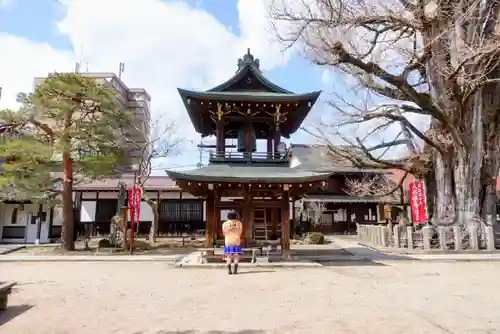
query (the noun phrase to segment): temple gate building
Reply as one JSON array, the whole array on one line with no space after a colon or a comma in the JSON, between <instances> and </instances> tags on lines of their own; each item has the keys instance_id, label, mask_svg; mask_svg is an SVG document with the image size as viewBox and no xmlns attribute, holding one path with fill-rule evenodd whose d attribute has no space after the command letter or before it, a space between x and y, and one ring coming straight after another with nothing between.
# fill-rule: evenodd
<instances>
[{"instance_id":1,"label":"temple gate building","mask_svg":"<svg viewBox=\"0 0 500 334\"><path fill-rule=\"evenodd\" d=\"M184 191L206 199L206 247L212 247L221 236L221 210L233 209L239 212L244 228L243 245L249 247L258 242L273 239L280 240L284 256L288 255L290 247L290 203L299 198L312 189L323 186L331 173L320 173L291 168L290 163L291 157L290 152L282 148L281 137L288 138L298 129L320 95L320 91L302 94L296 94L274 84L264 77L259 67L259 60L254 58L249 52L238 63L238 69L235 75L225 82L207 91L178 90L195 129L202 137L216 135L216 150L210 154L209 163L206 167L188 171L167 171L168 176ZM226 139L237 139L237 151L229 151L226 145ZM265 152L257 152L256 140L265 140L267 148Z\"/></svg>"}]
</instances>

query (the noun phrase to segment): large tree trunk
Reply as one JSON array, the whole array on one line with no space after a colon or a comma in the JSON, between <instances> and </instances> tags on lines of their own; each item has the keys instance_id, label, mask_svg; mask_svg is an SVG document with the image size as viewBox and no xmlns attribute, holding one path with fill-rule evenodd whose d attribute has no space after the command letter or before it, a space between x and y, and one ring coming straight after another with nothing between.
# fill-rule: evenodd
<instances>
[{"instance_id":1,"label":"large tree trunk","mask_svg":"<svg viewBox=\"0 0 500 334\"><path fill-rule=\"evenodd\" d=\"M455 219L455 198L453 170L451 153L447 153L443 156L437 152L434 153L433 173L435 186L433 190L435 191L434 196L435 196L434 203L433 221L437 223L436 225L449 225L454 223Z\"/></svg>"},{"instance_id":2,"label":"large tree trunk","mask_svg":"<svg viewBox=\"0 0 500 334\"><path fill-rule=\"evenodd\" d=\"M63 216L63 221L61 235L61 240L62 248L66 250L74 250L75 243L74 240L74 226L72 190L72 175L72 163L69 152L63 152L64 175L63 190L62 194Z\"/></svg>"}]
</instances>

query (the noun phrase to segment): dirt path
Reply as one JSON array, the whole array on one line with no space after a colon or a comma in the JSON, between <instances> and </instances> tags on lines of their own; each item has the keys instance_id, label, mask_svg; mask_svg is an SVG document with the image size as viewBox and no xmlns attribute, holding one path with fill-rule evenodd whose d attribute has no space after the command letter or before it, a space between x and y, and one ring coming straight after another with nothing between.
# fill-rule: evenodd
<instances>
[{"instance_id":1,"label":"dirt path","mask_svg":"<svg viewBox=\"0 0 500 334\"><path fill-rule=\"evenodd\" d=\"M500 323L497 308L500 303L500 294L496 293L500 274L500 262L450 263L395 262L386 265L368 266L355 262L318 269L287 269L254 271L237 276L228 276L224 270L206 269L171 269L164 263L53 263L0 263L1 280L17 280L20 284L11 299L12 308L0 317L0 334L60 334L64 333L85 334L118 333L122 334L177 333L211 333L289 333L500 333Z\"/></svg>"}]
</instances>

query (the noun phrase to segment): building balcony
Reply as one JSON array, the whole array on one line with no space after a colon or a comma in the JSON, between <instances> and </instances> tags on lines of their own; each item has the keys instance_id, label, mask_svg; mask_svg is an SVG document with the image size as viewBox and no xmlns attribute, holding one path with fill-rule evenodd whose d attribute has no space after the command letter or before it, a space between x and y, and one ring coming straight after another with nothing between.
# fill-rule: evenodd
<instances>
[{"instance_id":1,"label":"building balcony","mask_svg":"<svg viewBox=\"0 0 500 334\"><path fill-rule=\"evenodd\" d=\"M209 162L228 163L268 163L289 164L291 156L289 151L287 151L283 153L255 152L210 152Z\"/></svg>"}]
</instances>

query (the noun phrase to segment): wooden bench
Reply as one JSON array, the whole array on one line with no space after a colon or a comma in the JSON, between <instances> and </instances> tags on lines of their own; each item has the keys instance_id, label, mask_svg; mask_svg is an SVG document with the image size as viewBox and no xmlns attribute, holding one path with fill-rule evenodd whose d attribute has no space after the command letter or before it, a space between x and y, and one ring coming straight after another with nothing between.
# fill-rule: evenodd
<instances>
[{"instance_id":1,"label":"wooden bench","mask_svg":"<svg viewBox=\"0 0 500 334\"><path fill-rule=\"evenodd\" d=\"M207 263L209 259L222 259L224 258L223 249L220 249L222 251L216 254L216 250L220 250L218 249L220 248L202 248L198 250L200 250L202 263ZM255 248L243 248L242 251L243 253L241 257L245 259L250 257L251 263L255 263L256 262L257 252L259 249Z\"/></svg>"},{"instance_id":2,"label":"wooden bench","mask_svg":"<svg viewBox=\"0 0 500 334\"><path fill-rule=\"evenodd\" d=\"M16 282L0 282L0 312L6 310L8 302L8 295L12 293L12 287L16 285Z\"/></svg>"}]
</instances>

